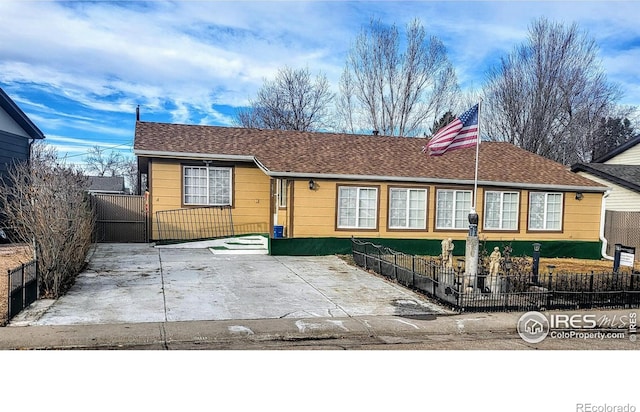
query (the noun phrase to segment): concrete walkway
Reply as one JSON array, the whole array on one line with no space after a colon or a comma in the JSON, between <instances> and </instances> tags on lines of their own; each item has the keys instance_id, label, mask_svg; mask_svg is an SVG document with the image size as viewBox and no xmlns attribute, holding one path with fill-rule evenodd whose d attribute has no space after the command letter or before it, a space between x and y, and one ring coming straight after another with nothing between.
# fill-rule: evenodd
<instances>
[{"instance_id":1,"label":"concrete walkway","mask_svg":"<svg viewBox=\"0 0 640 412\"><path fill-rule=\"evenodd\" d=\"M255 255L215 255L208 249L190 249L156 248L146 244L98 244L92 252L87 270L78 276L75 284L67 294L56 301L39 301L13 319L9 326L56 325L75 325L257 319L301 318L345 318L363 316L397 316L415 319L432 317L436 314L451 313L414 292L347 264L336 256L306 257Z\"/></svg>"}]
</instances>

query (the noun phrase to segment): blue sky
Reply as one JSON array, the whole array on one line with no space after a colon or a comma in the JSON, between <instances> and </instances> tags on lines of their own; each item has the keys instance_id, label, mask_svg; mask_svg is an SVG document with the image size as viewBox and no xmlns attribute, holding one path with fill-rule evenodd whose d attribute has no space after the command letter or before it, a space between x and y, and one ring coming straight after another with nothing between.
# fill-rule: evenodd
<instances>
[{"instance_id":1,"label":"blue sky","mask_svg":"<svg viewBox=\"0 0 640 412\"><path fill-rule=\"evenodd\" d=\"M403 1L308 1L172 1L67 2L2 0L0 4L0 85L18 104L47 136L47 141L75 163L81 163L86 150L95 145L131 153L136 106L141 105L141 120L231 126L236 108L246 105L267 78L272 78L281 67L308 68L314 74L322 71L336 89L351 42L372 17L403 28L411 19L420 18L428 33L443 40L463 90L480 89L489 68L526 39L528 27L534 19L541 17L568 24L575 22L595 40L600 48L600 58L610 80L621 85L626 93L620 103L640 106L640 27L637 23L640 7L639 2L591 1L550 1L536 2L514 1Z\"/></svg>"}]
</instances>

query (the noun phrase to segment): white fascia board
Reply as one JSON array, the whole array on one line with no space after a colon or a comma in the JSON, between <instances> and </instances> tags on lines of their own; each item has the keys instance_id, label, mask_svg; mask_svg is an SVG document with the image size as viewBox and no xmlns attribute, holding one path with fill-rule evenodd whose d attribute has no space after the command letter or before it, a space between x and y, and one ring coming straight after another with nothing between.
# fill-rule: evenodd
<instances>
[{"instance_id":1,"label":"white fascia board","mask_svg":"<svg viewBox=\"0 0 640 412\"><path fill-rule=\"evenodd\" d=\"M134 150L134 155L138 156L163 158L180 159L209 160L237 161L244 162L256 162L255 157L250 155L239 155L217 154L194 153L178 152L152 151L146 150Z\"/></svg>"},{"instance_id":2,"label":"white fascia board","mask_svg":"<svg viewBox=\"0 0 640 412\"><path fill-rule=\"evenodd\" d=\"M416 183L458 185L474 185L474 180L465 180L413 177L387 176L353 175L341 174L321 174L305 173L283 172L271 172L264 168L265 173L271 177L284 178L305 178L343 180L380 181L410 183ZM479 186L509 188L542 190L546 191L601 192L603 193L607 191L607 187L580 186L564 185L532 184L512 182L477 181Z\"/></svg>"}]
</instances>

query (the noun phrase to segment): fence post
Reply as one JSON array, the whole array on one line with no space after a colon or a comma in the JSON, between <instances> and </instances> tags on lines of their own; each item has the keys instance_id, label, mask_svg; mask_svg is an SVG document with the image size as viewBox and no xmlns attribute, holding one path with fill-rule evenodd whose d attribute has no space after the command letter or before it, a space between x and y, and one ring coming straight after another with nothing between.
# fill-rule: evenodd
<instances>
[{"instance_id":1,"label":"fence post","mask_svg":"<svg viewBox=\"0 0 640 412\"><path fill-rule=\"evenodd\" d=\"M364 270L368 270L367 265L368 256L367 251L367 243L364 243Z\"/></svg>"},{"instance_id":2,"label":"fence post","mask_svg":"<svg viewBox=\"0 0 640 412\"><path fill-rule=\"evenodd\" d=\"M21 266L21 274L22 294L22 299L23 305L22 309L24 309L27 300L25 280L25 265L24 262Z\"/></svg>"},{"instance_id":3,"label":"fence post","mask_svg":"<svg viewBox=\"0 0 640 412\"><path fill-rule=\"evenodd\" d=\"M633 301L632 297L636 295L633 293L634 289L634 276L633 269L630 275L629 290L628 294L627 292L627 297L628 307L631 308L633 307Z\"/></svg>"},{"instance_id":4,"label":"fence post","mask_svg":"<svg viewBox=\"0 0 640 412\"><path fill-rule=\"evenodd\" d=\"M394 272L393 270L394 279L397 279L397 254L394 254Z\"/></svg>"},{"instance_id":5,"label":"fence post","mask_svg":"<svg viewBox=\"0 0 640 412\"><path fill-rule=\"evenodd\" d=\"M552 284L553 274L551 273L549 273L548 281L547 296L547 302L546 309L548 310L550 306L551 300L552 288Z\"/></svg>"},{"instance_id":6,"label":"fence post","mask_svg":"<svg viewBox=\"0 0 640 412\"><path fill-rule=\"evenodd\" d=\"M595 272L591 271L590 281L589 290L590 294L589 305L590 309L593 305L593 301L594 287L594 273Z\"/></svg>"},{"instance_id":7,"label":"fence post","mask_svg":"<svg viewBox=\"0 0 640 412\"><path fill-rule=\"evenodd\" d=\"M433 295L436 296L437 296L436 291L437 293L437 288L439 281L437 275L436 266L431 261L432 281Z\"/></svg>"},{"instance_id":8,"label":"fence post","mask_svg":"<svg viewBox=\"0 0 640 412\"><path fill-rule=\"evenodd\" d=\"M508 310L509 296L509 288L510 290L509 284L510 280L508 276L506 276L505 279L505 285L504 298L505 296L504 303L504 310L506 311Z\"/></svg>"},{"instance_id":9,"label":"fence post","mask_svg":"<svg viewBox=\"0 0 640 412\"><path fill-rule=\"evenodd\" d=\"M10 317L11 311L11 270L7 270L7 300L8 304L7 307L6 320L8 323Z\"/></svg>"}]
</instances>

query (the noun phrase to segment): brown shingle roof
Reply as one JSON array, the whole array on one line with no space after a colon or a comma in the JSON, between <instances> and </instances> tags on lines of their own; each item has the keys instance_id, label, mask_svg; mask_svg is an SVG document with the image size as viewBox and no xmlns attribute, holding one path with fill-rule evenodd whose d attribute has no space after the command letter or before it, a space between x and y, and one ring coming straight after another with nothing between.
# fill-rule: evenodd
<instances>
[{"instance_id":1,"label":"brown shingle roof","mask_svg":"<svg viewBox=\"0 0 640 412\"><path fill-rule=\"evenodd\" d=\"M154 156L158 155L169 156L185 153L190 154L252 156L273 175L279 175L355 176L424 181L474 181L475 152L473 148L456 150L439 157L430 157L421 152L426 139L328 133L287 131L143 122L136 122L134 152L139 155ZM524 186L552 185L557 186L572 186L603 191L604 186L571 172L562 165L504 142L482 142L480 146L478 182L511 183Z\"/></svg>"}]
</instances>

